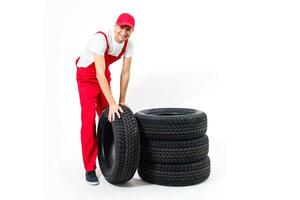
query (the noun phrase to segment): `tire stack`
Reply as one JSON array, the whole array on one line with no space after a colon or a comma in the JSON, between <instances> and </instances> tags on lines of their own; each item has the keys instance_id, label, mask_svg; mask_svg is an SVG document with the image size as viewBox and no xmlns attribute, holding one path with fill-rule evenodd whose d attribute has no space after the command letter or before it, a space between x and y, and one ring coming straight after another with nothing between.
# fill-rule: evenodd
<instances>
[{"instance_id":1,"label":"tire stack","mask_svg":"<svg viewBox=\"0 0 300 200\"><path fill-rule=\"evenodd\" d=\"M206 135L207 127L207 117L204 112L192 109L180 108L157 108L139 111L135 115L138 123L141 139L141 151L138 172L139 176L145 181L156 184L170 186L184 186L197 184L207 179L210 174L210 160L208 156L209 146L208 136Z\"/></svg>"}]
</instances>

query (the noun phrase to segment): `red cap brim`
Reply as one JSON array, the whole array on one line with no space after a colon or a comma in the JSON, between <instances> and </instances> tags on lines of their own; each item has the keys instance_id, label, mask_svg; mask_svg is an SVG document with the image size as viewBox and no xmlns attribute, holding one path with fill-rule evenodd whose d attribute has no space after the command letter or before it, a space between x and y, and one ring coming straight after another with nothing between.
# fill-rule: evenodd
<instances>
[{"instance_id":1,"label":"red cap brim","mask_svg":"<svg viewBox=\"0 0 300 200\"><path fill-rule=\"evenodd\" d=\"M132 24L124 22L118 22L120 23L115 23L120 26L125 25L129 26L133 29L132 30L134 29Z\"/></svg>"}]
</instances>

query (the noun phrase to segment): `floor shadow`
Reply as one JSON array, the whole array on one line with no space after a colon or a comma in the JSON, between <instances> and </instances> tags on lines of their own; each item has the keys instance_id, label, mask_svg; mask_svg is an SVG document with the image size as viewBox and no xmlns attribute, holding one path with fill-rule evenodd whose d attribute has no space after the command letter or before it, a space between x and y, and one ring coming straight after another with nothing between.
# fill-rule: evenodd
<instances>
[{"instance_id":1,"label":"floor shadow","mask_svg":"<svg viewBox=\"0 0 300 200\"><path fill-rule=\"evenodd\" d=\"M122 184L119 184L115 186L124 187L136 187L141 186L152 185L152 184L145 181L140 178L132 178L131 180Z\"/></svg>"}]
</instances>

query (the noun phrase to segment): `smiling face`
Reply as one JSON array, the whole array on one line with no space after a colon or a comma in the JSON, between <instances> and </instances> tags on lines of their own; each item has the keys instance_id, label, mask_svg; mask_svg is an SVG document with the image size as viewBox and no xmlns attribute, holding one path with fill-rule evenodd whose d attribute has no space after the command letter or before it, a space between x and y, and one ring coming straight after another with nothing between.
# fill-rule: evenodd
<instances>
[{"instance_id":1,"label":"smiling face","mask_svg":"<svg viewBox=\"0 0 300 200\"><path fill-rule=\"evenodd\" d=\"M116 41L120 43L121 43L129 39L130 36L133 31L131 27L127 25L124 25L120 26L116 24L115 27L114 36Z\"/></svg>"}]
</instances>

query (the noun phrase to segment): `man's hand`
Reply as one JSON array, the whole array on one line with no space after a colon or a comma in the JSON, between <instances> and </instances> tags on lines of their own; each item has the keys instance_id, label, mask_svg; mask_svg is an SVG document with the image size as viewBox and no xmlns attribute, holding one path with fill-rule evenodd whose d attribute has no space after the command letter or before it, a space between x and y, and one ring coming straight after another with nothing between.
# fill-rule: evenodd
<instances>
[{"instance_id":1,"label":"man's hand","mask_svg":"<svg viewBox=\"0 0 300 200\"><path fill-rule=\"evenodd\" d=\"M109 110L108 119L110 122L114 121L115 117L115 115L116 113L119 118L121 117L119 113L119 109L122 113L124 113L123 109L118 105L115 103L113 103L109 105Z\"/></svg>"}]
</instances>

